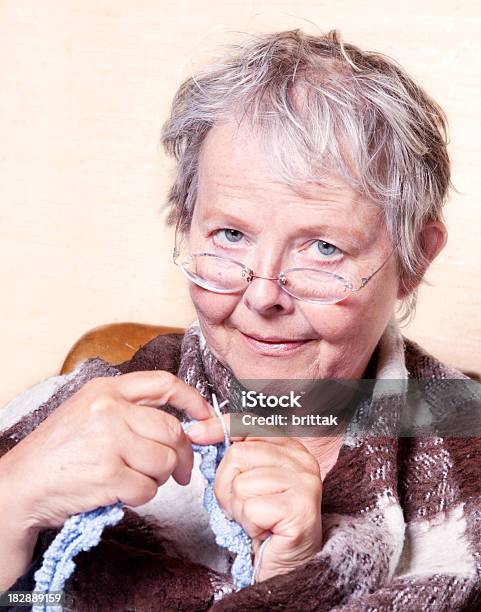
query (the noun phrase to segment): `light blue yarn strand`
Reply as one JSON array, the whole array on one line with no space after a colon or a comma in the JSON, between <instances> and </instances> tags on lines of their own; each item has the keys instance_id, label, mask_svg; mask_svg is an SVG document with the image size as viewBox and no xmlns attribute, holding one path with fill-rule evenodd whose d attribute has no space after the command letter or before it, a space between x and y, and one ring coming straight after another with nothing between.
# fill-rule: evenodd
<instances>
[{"instance_id":1,"label":"light blue yarn strand","mask_svg":"<svg viewBox=\"0 0 481 612\"><path fill-rule=\"evenodd\" d=\"M102 507L70 517L44 554L42 565L34 574L36 592L59 592L63 590L64 585L75 569L74 557L81 551L87 551L99 544L104 527L116 525L124 515L122 504L117 503L106 507ZM193 450L201 455L200 469L207 482L204 494L204 506L208 514L210 527L215 535L215 540L218 545L237 555L231 569L233 581L238 590L254 583L256 572L253 567L251 557L251 539L238 523L228 518L220 507L214 493L214 484L216 469L230 444L228 432L215 395L212 394L214 411L221 421L224 432L224 442L216 445L193 445ZM37 604L32 607L32 612L61 612L62 606ZM195 421L183 424L186 431Z\"/></svg>"},{"instance_id":2,"label":"light blue yarn strand","mask_svg":"<svg viewBox=\"0 0 481 612\"><path fill-rule=\"evenodd\" d=\"M242 527L235 521L228 518L220 507L214 493L214 481L217 467L230 445L229 434L215 394L212 393L212 403L215 414L219 418L223 428L224 436L224 444L202 446L193 444L193 449L201 455L202 459L200 469L207 481L207 485L204 494L204 506L208 514L210 527L215 535L215 540L218 545L236 554L231 570L233 581L238 590L252 584L255 578L251 557L251 539ZM186 424L186 430L194 421Z\"/></svg>"},{"instance_id":3,"label":"light blue yarn strand","mask_svg":"<svg viewBox=\"0 0 481 612\"><path fill-rule=\"evenodd\" d=\"M104 528L109 525L115 525L120 521L124 514L121 503L117 503L109 506L96 509L70 517L44 554L42 566L34 573L35 583L34 592L62 592L65 583L75 569L74 557L81 551L87 551L99 543ZM41 604L32 606L32 612L61 612L62 607Z\"/></svg>"}]
</instances>

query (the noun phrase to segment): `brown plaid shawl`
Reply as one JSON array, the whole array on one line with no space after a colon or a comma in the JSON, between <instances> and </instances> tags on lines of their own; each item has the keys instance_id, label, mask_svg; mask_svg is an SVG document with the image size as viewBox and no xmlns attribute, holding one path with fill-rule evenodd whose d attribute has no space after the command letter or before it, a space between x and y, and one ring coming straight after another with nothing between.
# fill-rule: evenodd
<instances>
[{"instance_id":1,"label":"brown plaid shawl","mask_svg":"<svg viewBox=\"0 0 481 612\"><path fill-rule=\"evenodd\" d=\"M371 399L363 411L382 425L369 436L346 436L337 462L323 483L323 512L324 547L311 561L284 575L280 575L236 593L232 591L229 575L169 552L160 524L129 509L121 523L106 530L98 547L75 558L78 566L66 586L66 610L87 611L208 610L269 610L426 611L481 610L481 443L478 435L445 435L438 434L401 437L393 435L404 397L382 395ZM213 385L222 397L231 383L230 373L212 356L193 325L185 335L160 336L141 348L130 361L115 367L99 359L89 360L43 404L35 407L0 434L0 456L16 444L89 379L133 371L162 369L174 372L206 396ZM442 389L448 381L458 381L461 389L467 377L430 356L416 344L398 335L398 348L409 380L429 381L426 394L438 397L427 406L431 413L454 414L466 399ZM32 588L32 575L55 532L51 530L41 533L33 565L11 588ZM379 346L372 358L380 360Z\"/></svg>"}]
</instances>

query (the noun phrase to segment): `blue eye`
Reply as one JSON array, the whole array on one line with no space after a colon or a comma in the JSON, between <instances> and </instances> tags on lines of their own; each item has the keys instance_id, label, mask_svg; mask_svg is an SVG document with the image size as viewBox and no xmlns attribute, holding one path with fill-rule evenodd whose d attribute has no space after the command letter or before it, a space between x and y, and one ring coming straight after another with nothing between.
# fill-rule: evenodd
<instances>
[{"instance_id":1,"label":"blue eye","mask_svg":"<svg viewBox=\"0 0 481 612\"><path fill-rule=\"evenodd\" d=\"M243 237L244 236L242 232L234 229L226 228L218 231L222 232L227 240L228 241L232 243L236 243L240 241Z\"/></svg>"},{"instance_id":2,"label":"blue eye","mask_svg":"<svg viewBox=\"0 0 481 612\"><path fill-rule=\"evenodd\" d=\"M316 242L317 246L317 250L323 255L325 256L329 256L335 253L338 249L335 245L332 245L332 244L322 240L317 240Z\"/></svg>"}]
</instances>

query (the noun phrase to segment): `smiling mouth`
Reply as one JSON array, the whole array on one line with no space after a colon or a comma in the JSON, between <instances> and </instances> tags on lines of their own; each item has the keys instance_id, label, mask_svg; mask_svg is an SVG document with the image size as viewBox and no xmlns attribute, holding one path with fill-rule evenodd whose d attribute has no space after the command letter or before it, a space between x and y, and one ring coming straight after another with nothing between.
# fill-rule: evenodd
<instances>
[{"instance_id":1,"label":"smiling mouth","mask_svg":"<svg viewBox=\"0 0 481 612\"><path fill-rule=\"evenodd\" d=\"M256 353L266 355L281 355L295 352L305 346L307 343L312 342L312 339L293 340L273 337L265 338L257 336L253 336L240 332L242 337L251 350L254 350Z\"/></svg>"},{"instance_id":2,"label":"smiling mouth","mask_svg":"<svg viewBox=\"0 0 481 612\"><path fill-rule=\"evenodd\" d=\"M277 337L267 337L265 338L260 336L247 334L245 332L244 335L257 341L270 344L270 343L275 344L283 344L304 342L308 341L305 339L289 339Z\"/></svg>"}]
</instances>

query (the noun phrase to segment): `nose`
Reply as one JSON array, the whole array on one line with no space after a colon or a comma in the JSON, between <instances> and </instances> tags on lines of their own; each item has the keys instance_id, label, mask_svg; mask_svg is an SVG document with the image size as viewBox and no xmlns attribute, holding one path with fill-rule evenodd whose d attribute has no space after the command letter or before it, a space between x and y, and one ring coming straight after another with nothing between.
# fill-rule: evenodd
<instances>
[{"instance_id":1,"label":"nose","mask_svg":"<svg viewBox=\"0 0 481 612\"><path fill-rule=\"evenodd\" d=\"M277 277L259 276L254 274L248 286L243 295L243 300L245 304L250 310L263 315L288 314L294 311L294 299L283 291L278 281Z\"/></svg>"}]
</instances>

